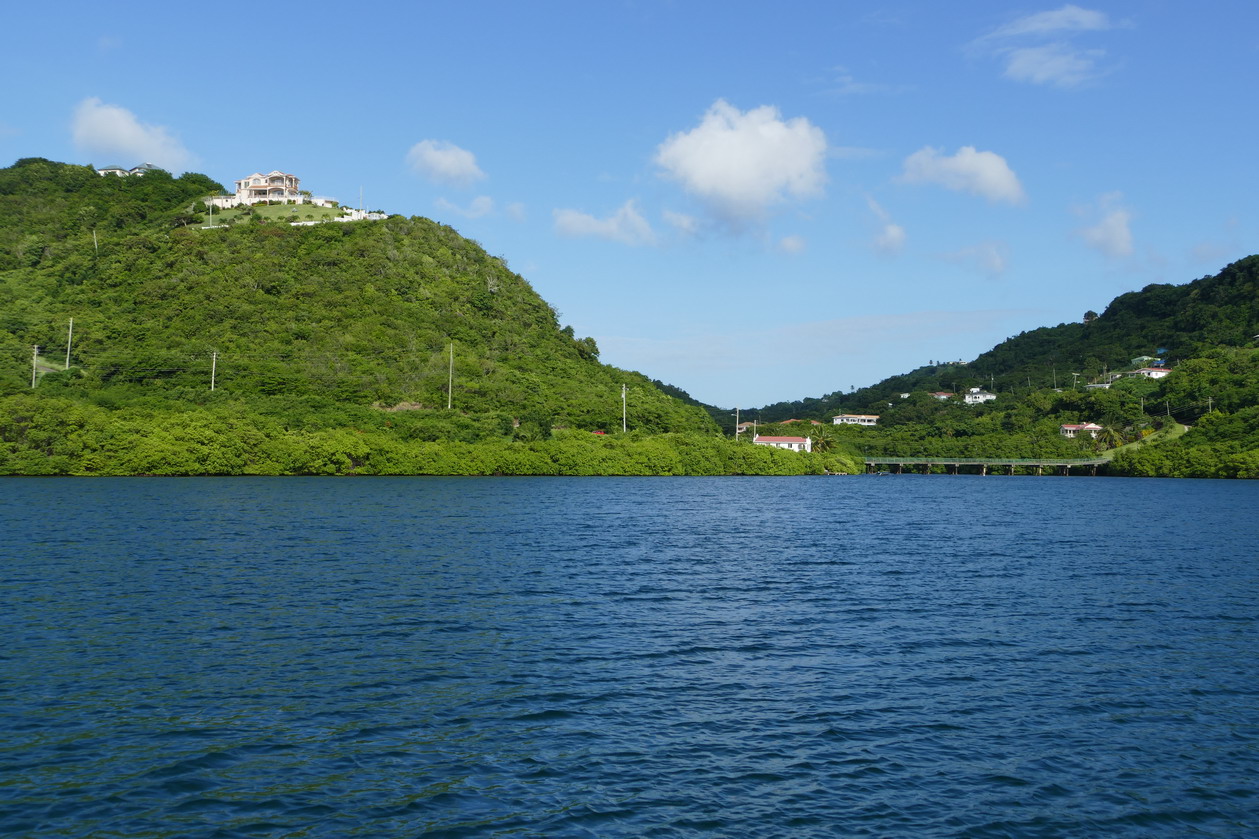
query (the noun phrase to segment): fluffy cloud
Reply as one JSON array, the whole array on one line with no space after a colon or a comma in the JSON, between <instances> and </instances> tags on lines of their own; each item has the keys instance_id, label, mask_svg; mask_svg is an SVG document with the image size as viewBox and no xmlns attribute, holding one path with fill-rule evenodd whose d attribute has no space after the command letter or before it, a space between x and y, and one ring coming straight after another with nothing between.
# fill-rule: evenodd
<instances>
[{"instance_id":1,"label":"fluffy cloud","mask_svg":"<svg viewBox=\"0 0 1259 839\"><path fill-rule=\"evenodd\" d=\"M597 237L632 245L653 244L657 239L650 225L636 209L635 202L631 199L621 206L612 216L602 219L572 209L558 209L553 212L556 231L562 235L573 237Z\"/></svg>"},{"instance_id":2,"label":"fluffy cloud","mask_svg":"<svg viewBox=\"0 0 1259 839\"><path fill-rule=\"evenodd\" d=\"M461 207L443 198L439 198L435 203L441 209L469 218L479 218L489 215L494 211L495 205L493 199L488 196L479 196L471 201L467 207Z\"/></svg>"},{"instance_id":3,"label":"fluffy cloud","mask_svg":"<svg viewBox=\"0 0 1259 839\"><path fill-rule=\"evenodd\" d=\"M173 172L180 172L194 158L177 138L165 127L141 123L132 112L120 106L107 104L94 97L83 100L75 109L72 120L72 137L74 145L84 154L100 158L97 165L121 165L128 166L146 162L155 164Z\"/></svg>"},{"instance_id":4,"label":"fluffy cloud","mask_svg":"<svg viewBox=\"0 0 1259 839\"><path fill-rule=\"evenodd\" d=\"M906 158L900 180L905 183L918 184L936 184L951 190L966 192L984 197L993 202L1021 204L1027 200L1022 185L1003 157L988 151L977 151L973 146L965 146L952 156L945 156L937 149L925 147Z\"/></svg>"},{"instance_id":5,"label":"fluffy cloud","mask_svg":"<svg viewBox=\"0 0 1259 839\"><path fill-rule=\"evenodd\" d=\"M803 117L783 121L777 107L763 106L744 112L720 99L711 106L696 128L671 135L658 147L655 160L665 174L703 202L721 220L735 229L762 219L770 207L791 198L806 198L820 195L827 180L825 169L827 142L823 132Z\"/></svg>"},{"instance_id":6,"label":"fluffy cloud","mask_svg":"<svg viewBox=\"0 0 1259 839\"><path fill-rule=\"evenodd\" d=\"M414 145L409 151L406 158L408 164L412 170L434 181L462 187L467 186L486 177L485 173L478 167L474 153L449 142L427 139Z\"/></svg>"},{"instance_id":7,"label":"fluffy cloud","mask_svg":"<svg viewBox=\"0 0 1259 839\"><path fill-rule=\"evenodd\" d=\"M1081 211L1081 215L1090 214L1099 217L1096 223L1079 229L1077 233L1087 245L1109 257L1116 258L1130 256L1133 251L1133 238L1130 230L1131 212L1121 204L1123 196L1119 193L1111 193L1100 197L1094 209Z\"/></svg>"},{"instance_id":8,"label":"fluffy cloud","mask_svg":"<svg viewBox=\"0 0 1259 839\"><path fill-rule=\"evenodd\" d=\"M1072 5L1066 5L1059 9L1025 16L997 28L975 41L974 46L999 58L1005 63L1004 75L1011 80L1062 87L1075 87L1100 75L1099 64L1106 54L1104 50L1082 48L1076 43L1075 36L1084 32L1098 32L1116 28L1106 14Z\"/></svg>"},{"instance_id":9,"label":"fluffy cloud","mask_svg":"<svg viewBox=\"0 0 1259 839\"><path fill-rule=\"evenodd\" d=\"M871 197L867 196L867 205L880 221L882 227L872 243L875 250L885 254L894 254L899 252L903 247L907 239L907 234L904 228L894 223L889 213Z\"/></svg>"}]
</instances>

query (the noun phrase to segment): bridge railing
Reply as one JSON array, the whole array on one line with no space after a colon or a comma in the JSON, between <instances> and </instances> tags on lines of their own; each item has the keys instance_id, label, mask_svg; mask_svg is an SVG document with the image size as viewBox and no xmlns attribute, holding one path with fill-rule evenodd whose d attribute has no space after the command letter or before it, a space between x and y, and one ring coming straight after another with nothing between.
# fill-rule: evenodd
<instances>
[{"instance_id":1,"label":"bridge railing","mask_svg":"<svg viewBox=\"0 0 1259 839\"><path fill-rule=\"evenodd\" d=\"M1108 463L1106 458L1067 459L1059 458L972 458L950 457L872 457L868 456L864 458L866 465L930 465L953 466L973 465L982 466L1002 465L1009 466L1093 466Z\"/></svg>"}]
</instances>

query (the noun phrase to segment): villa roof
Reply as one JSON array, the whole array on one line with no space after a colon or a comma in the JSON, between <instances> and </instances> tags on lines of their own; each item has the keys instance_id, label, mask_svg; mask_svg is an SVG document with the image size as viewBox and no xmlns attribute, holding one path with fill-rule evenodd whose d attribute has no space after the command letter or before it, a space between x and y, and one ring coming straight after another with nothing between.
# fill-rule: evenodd
<instances>
[{"instance_id":1,"label":"villa roof","mask_svg":"<svg viewBox=\"0 0 1259 839\"><path fill-rule=\"evenodd\" d=\"M756 439L763 442L801 443L805 443L809 438L792 436L769 436L759 435Z\"/></svg>"}]
</instances>

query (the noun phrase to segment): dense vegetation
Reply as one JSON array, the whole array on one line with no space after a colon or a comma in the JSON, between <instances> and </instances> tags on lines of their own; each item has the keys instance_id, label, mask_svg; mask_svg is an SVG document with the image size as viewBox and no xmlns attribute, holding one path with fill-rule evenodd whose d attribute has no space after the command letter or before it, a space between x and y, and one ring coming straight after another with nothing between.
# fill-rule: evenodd
<instances>
[{"instance_id":1,"label":"dense vegetation","mask_svg":"<svg viewBox=\"0 0 1259 839\"><path fill-rule=\"evenodd\" d=\"M971 362L935 363L856 391L773 405L749 413L766 432L813 437L815 453L802 455L722 440L718 431L733 432L731 410L700 404L681 389L599 363L595 340L578 337L507 263L444 225L420 217L294 227L269 212L238 214L230 226L206 229L201 198L222 188L201 174L101 177L91 168L28 158L0 171L0 474L786 474L857 471L861 453L886 456L1070 458L1106 454L1112 474L1259 478L1259 257L1250 257L1185 286L1157 285L1118 297L1101 315L1017 335ZM1131 370L1152 355L1173 371L1162 380L1124 377L1104 389L1085 388L1109 372ZM837 413L879 414L876 429L830 425ZM990 389L997 399L976 406L930 394ZM1058 432L1063 423L1103 425L1098 435L1068 439ZM793 418L822 424L764 425Z\"/></svg>"},{"instance_id":2,"label":"dense vegetation","mask_svg":"<svg viewBox=\"0 0 1259 839\"><path fill-rule=\"evenodd\" d=\"M668 395L642 375L600 364L596 343L558 324L556 312L505 262L443 225L419 217L295 227L256 215L227 228L201 229L200 198L222 188L202 175L101 178L92 168L28 159L0 172L0 469L8 473L132 474L241 473L630 473L647 474L815 471L841 467L840 459L792 458L789 453L734 450L703 411ZM624 411L630 435L619 436Z\"/></svg>"},{"instance_id":3,"label":"dense vegetation","mask_svg":"<svg viewBox=\"0 0 1259 839\"><path fill-rule=\"evenodd\" d=\"M1219 273L1181 286L1155 285L1116 298L1101 316L1088 312L1082 322L1042 328L1009 339L971 362L934 363L856 391L769 405L746 413L781 434L801 425L772 426L787 419L816 420L812 435L877 456L1050 458L1112 455L1109 474L1193 477L1259 477L1259 312L1259 255L1229 265ZM878 414L876 428L830 427L831 417L844 413ZM1164 365L1171 373L1159 380L1127 376L1110 383L1111 377L1149 363ZM1097 437L1066 438L1058 432L1062 424L1089 422L1104 426ZM965 405L960 395L977 386L997 395L996 401ZM729 409L705 406L717 423L729 428ZM1180 427L1193 426L1185 436L1156 434L1159 429ZM943 401L931 395L939 391L957 394ZM1091 383L1111 385L1107 389L1087 387Z\"/></svg>"}]
</instances>

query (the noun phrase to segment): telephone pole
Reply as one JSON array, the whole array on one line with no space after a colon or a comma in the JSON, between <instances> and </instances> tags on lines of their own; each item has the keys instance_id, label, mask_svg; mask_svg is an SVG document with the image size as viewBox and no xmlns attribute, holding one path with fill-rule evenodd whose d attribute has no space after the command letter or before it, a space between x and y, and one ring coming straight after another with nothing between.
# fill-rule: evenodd
<instances>
[{"instance_id":1,"label":"telephone pole","mask_svg":"<svg viewBox=\"0 0 1259 839\"><path fill-rule=\"evenodd\" d=\"M35 388L36 382L38 358L39 346L35 345L33 348L32 375L31 382L31 389Z\"/></svg>"},{"instance_id":2,"label":"telephone pole","mask_svg":"<svg viewBox=\"0 0 1259 839\"><path fill-rule=\"evenodd\" d=\"M452 407L453 385L453 339L450 343L449 370L448 379L448 403L447 408L449 411Z\"/></svg>"},{"instance_id":3,"label":"telephone pole","mask_svg":"<svg viewBox=\"0 0 1259 839\"><path fill-rule=\"evenodd\" d=\"M627 387L624 383L622 386L622 432L625 433L627 429L627 410L626 406L627 404L626 399Z\"/></svg>"},{"instance_id":4,"label":"telephone pole","mask_svg":"<svg viewBox=\"0 0 1259 839\"><path fill-rule=\"evenodd\" d=\"M210 388L212 392L215 390L216 382L217 350L212 351L212 366Z\"/></svg>"},{"instance_id":5,"label":"telephone pole","mask_svg":"<svg viewBox=\"0 0 1259 839\"><path fill-rule=\"evenodd\" d=\"M66 354L65 368L68 370L70 366L72 337L73 335L73 318L69 318L69 324Z\"/></svg>"}]
</instances>

